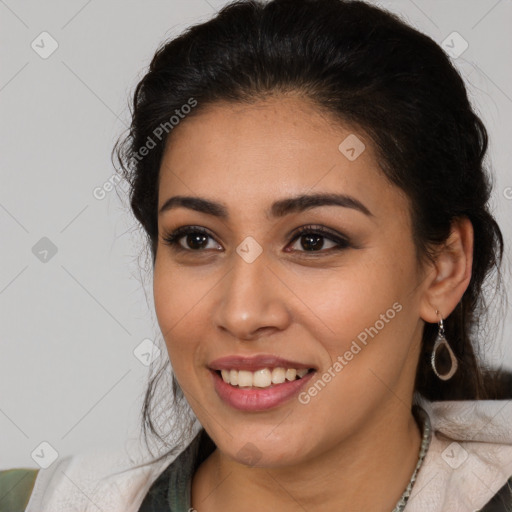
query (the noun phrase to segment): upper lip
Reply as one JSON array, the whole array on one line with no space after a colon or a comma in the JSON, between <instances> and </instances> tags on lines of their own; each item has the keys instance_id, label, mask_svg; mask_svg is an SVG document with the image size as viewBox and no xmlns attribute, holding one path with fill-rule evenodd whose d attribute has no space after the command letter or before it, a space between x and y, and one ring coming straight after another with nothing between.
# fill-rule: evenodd
<instances>
[{"instance_id":1,"label":"upper lip","mask_svg":"<svg viewBox=\"0 0 512 512\"><path fill-rule=\"evenodd\" d=\"M215 370L229 370L234 369L239 370L254 371L266 368L278 368L276 367L299 369L308 369L315 368L311 365L289 360L276 356L263 354L265 355L249 356L237 356L235 355L219 358L213 361L209 364L209 368Z\"/></svg>"}]
</instances>

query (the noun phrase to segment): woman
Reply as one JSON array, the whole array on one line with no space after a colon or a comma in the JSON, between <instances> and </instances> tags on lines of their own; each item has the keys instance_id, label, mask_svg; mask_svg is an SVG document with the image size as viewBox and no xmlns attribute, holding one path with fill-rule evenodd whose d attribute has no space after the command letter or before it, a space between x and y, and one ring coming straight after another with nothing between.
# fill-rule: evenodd
<instances>
[{"instance_id":1,"label":"woman","mask_svg":"<svg viewBox=\"0 0 512 512\"><path fill-rule=\"evenodd\" d=\"M503 249L502 233L488 210L490 183L482 163L487 147L487 131L470 106L462 80L440 47L390 14L362 2L334 0L275 0L268 2L240 1L226 7L215 17L159 48L135 92L131 131L116 149L131 190L131 207L147 234L153 266L155 308L173 371L173 393L177 415L169 436L171 449L158 458L140 463L132 453L68 457L51 469L28 475L29 512L66 510L153 511L285 510L423 511L512 510L512 420L510 383L499 373L486 370L476 356L478 326L484 313L482 286L499 265ZM152 380L146 396L144 429L160 435L152 417L154 389L166 366Z\"/></svg>"}]
</instances>

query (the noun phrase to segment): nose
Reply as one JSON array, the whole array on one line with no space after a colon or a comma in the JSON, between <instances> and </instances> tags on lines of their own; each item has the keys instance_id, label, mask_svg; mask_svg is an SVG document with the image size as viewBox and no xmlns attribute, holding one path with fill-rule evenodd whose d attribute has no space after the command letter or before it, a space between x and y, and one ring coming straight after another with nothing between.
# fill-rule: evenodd
<instances>
[{"instance_id":1,"label":"nose","mask_svg":"<svg viewBox=\"0 0 512 512\"><path fill-rule=\"evenodd\" d=\"M256 340L263 336L267 337L273 333L286 329L291 320L291 314L287 307L287 297L290 293L286 286L282 283L269 263L264 252L254 261L249 263L237 254L233 255L233 266L216 289L219 296L213 315L213 320L218 328L238 340Z\"/></svg>"}]
</instances>

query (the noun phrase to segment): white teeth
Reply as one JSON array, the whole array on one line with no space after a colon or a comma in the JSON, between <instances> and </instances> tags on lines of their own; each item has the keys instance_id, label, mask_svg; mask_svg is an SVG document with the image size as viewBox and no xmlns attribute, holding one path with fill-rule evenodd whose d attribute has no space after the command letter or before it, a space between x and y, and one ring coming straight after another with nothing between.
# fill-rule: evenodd
<instances>
[{"instance_id":1,"label":"white teeth","mask_svg":"<svg viewBox=\"0 0 512 512\"><path fill-rule=\"evenodd\" d=\"M286 372L285 376L287 380L292 381L296 379L296 377L297 371L294 369L287 369Z\"/></svg>"},{"instance_id":2,"label":"white teeth","mask_svg":"<svg viewBox=\"0 0 512 512\"><path fill-rule=\"evenodd\" d=\"M285 381L285 369L283 368L279 368L279 367L273 369L271 378L273 384L277 384L284 383Z\"/></svg>"},{"instance_id":3,"label":"white teeth","mask_svg":"<svg viewBox=\"0 0 512 512\"><path fill-rule=\"evenodd\" d=\"M253 383L253 373L249 371L245 371L241 370L242 371L238 371L238 386L241 387L252 387Z\"/></svg>"},{"instance_id":4,"label":"white teeth","mask_svg":"<svg viewBox=\"0 0 512 512\"><path fill-rule=\"evenodd\" d=\"M259 370L253 373L253 386L263 388L270 386L272 383L271 371L266 368L265 369Z\"/></svg>"},{"instance_id":5,"label":"white teeth","mask_svg":"<svg viewBox=\"0 0 512 512\"><path fill-rule=\"evenodd\" d=\"M303 368L299 369L277 367L272 369L268 368L261 369L254 372L243 370L221 370L221 374L223 381L234 386L245 387L252 387L265 388L275 384L281 384L287 381L293 381L306 375L309 371Z\"/></svg>"}]
</instances>

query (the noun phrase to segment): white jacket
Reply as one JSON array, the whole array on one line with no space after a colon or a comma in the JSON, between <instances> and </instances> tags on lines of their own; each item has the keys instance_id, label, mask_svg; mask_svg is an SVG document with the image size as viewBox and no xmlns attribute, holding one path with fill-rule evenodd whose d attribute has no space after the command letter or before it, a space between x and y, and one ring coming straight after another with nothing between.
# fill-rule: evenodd
<instances>
[{"instance_id":1,"label":"white jacket","mask_svg":"<svg viewBox=\"0 0 512 512\"><path fill-rule=\"evenodd\" d=\"M512 475L512 400L456 401L430 402L415 394L415 402L422 406L429 415L432 428L431 443L405 509L406 512L474 512L484 507ZM143 460L144 454L137 444L123 450L100 450L90 453L82 453L64 458L38 473L26 512L137 512L151 485L176 456L171 456L158 463L138 469L129 469ZM512 512L512 491L509 498L509 507ZM196 422L194 436L201 426ZM114 473L126 469L123 473Z\"/></svg>"}]
</instances>

